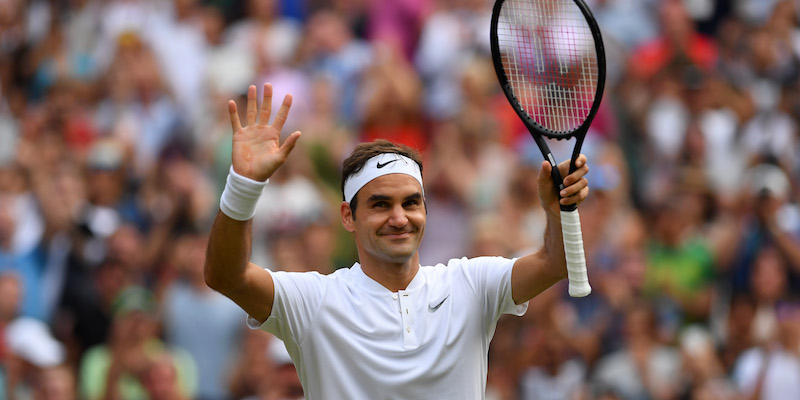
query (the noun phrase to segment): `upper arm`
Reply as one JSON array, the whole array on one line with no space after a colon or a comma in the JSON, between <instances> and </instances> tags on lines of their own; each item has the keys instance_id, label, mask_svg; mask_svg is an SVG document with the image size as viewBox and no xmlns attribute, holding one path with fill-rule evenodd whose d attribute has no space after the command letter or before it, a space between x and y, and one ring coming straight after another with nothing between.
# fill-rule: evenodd
<instances>
[{"instance_id":1,"label":"upper arm","mask_svg":"<svg viewBox=\"0 0 800 400\"><path fill-rule=\"evenodd\" d=\"M248 321L248 326L264 330L272 333L282 340L297 343L301 343L309 330L319 318L320 309L327 302L333 302L337 296L335 292L331 292L331 284L335 281L324 275L314 272L293 272L279 271L275 272L263 271L267 273L272 280L274 289L270 306L270 312L262 315L256 315L251 312ZM254 319L260 323L255 323Z\"/></svg>"},{"instance_id":2,"label":"upper arm","mask_svg":"<svg viewBox=\"0 0 800 400\"><path fill-rule=\"evenodd\" d=\"M553 267L543 251L539 251L517 259L513 267L511 283L512 289L512 298L516 304L521 304L531 299L559 281L565 278L566 274L566 268L557 269Z\"/></svg>"},{"instance_id":3,"label":"upper arm","mask_svg":"<svg viewBox=\"0 0 800 400\"><path fill-rule=\"evenodd\" d=\"M220 211L213 225L209 236L204 269L206 283L210 287L228 297L238 305L251 316L262 321L269 317L274 299L275 285L270 273L261 267L249 261L252 221L238 221L232 219Z\"/></svg>"},{"instance_id":4,"label":"upper arm","mask_svg":"<svg viewBox=\"0 0 800 400\"><path fill-rule=\"evenodd\" d=\"M467 280L465 284L475 293L477 301L483 311L486 321L494 322L502 314L523 315L527 307L521 307L521 303L514 303L511 284L514 259L487 256L468 259L452 260L448 265L447 270L462 270Z\"/></svg>"},{"instance_id":5,"label":"upper arm","mask_svg":"<svg viewBox=\"0 0 800 400\"><path fill-rule=\"evenodd\" d=\"M228 290L222 293L228 297L243 309L247 314L262 323L270 316L275 296L275 288L274 281L271 274L265 269L251 262L249 262L243 273L243 278L240 285L234 289Z\"/></svg>"}]
</instances>

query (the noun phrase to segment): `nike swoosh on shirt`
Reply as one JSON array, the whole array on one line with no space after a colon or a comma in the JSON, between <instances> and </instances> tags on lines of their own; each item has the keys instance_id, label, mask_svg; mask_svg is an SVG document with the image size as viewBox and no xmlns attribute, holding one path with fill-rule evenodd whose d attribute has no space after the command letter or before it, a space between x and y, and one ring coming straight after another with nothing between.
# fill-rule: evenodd
<instances>
[{"instance_id":1,"label":"nike swoosh on shirt","mask_svg":"<svg viewBox=\"0 0 800 400\"><path fill-rule=\"evenodd\" d=\"M435 306L431 307L429 304L429 308L428 311L432 313L437 311L441 306L449 297L449 295L443 299Z\"/></svg>"},{"instance_id":2,"label":"nike swoosh on shirt","mask_svg":"<svg viewBox=\"0 0 800 400\"><path fill-rule=\"evenodd\" d=\"M391 163L398 161L398 159L394 159L394 160L389 161L385 163L382 163L378 162L376 166L377 166L378 169L382 168Z\"/></svg>"}]
</instances>

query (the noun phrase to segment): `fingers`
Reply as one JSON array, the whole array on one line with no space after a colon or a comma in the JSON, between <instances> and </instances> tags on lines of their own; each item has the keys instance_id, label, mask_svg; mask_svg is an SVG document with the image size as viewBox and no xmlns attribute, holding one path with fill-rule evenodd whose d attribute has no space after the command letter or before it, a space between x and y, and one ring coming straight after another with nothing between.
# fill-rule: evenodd
<instances>
[{"instance_id":1,"label":"fingers","mask_svg":"<svg viewBox=\"0 0 800 400\"><path fill-rule=\"evenodd\" d=\"M257 115L257 100L256 102L257 90L254 84L248 87L247 97L246 120L248 126L255 124Z\"/></svg>"},{"instance_id":2,"label":"fingers","mask_svg":"<svg viewBox=\"0 0 800 400\"><path fill-rule=\"evenodd\" d=\"M292 151L301 135L301 131L295 131L287 138L281 146L281 151L286 158L291 151Z\"/></svg>"},{"instance_id":3,"label":"fingers","mask_svg":"<svg viewBox=\"0 0 800 400\"><path fill-rule=\"evenodd\" d=\"M549 162L543 161L540 168L538 176L538 182L540 185L549 183L547 182L551 180L551 166Z\"/></svg>"},{"instance_id":4,"label":"fingers","mask_svg":"<svg viewBox=\"0 0 800 400\"><path fill-rule=\"evenodd\" d=\"M576 204L584 200L589 193L588 182L585 176L589 171L585 155L580 155L575 163L575 171L565 177L563 182L565 187L560 193L561 200L560 204ZM559 169L565 173L569 171L569 163L566 162L559 165Z\"/></svg>"},{"instance_id":5,"label":"fingers","mask_svg":"<svg viewBox=\"0 0 800 400\"><path fill-rule=\"evenodd\" d=\"M242 129L237 109L236 102L233 100L229 100L228 105L228 109L230 116L232 127L232 131L235 133Z\"/></svg>"},{"instance_id":6,"label":"fingers","mask_svg":"<svg viewBox=\"0 0 800 400\"><path fill-rule=\"evenodd\" d=\"M588 181L582 177L578 181L568 185L560 191L560 196L563 198L567 198L579 193L583 188L588 188Z\"/></svg>"},{"instance_id":7,"label":"fingers","mask_svg":"<svg viewBox=\"0 0 800 400\"><path fill-rule=\"evenodd\" d=\"M579 204L588 197L590 189L589 189L588 185L582 187L578 192L572 195L560 198L559 204L564 205L575 204Z\"/></svg>"},{"instance_id":8,"label":"fingers","mask_svg":"<svg viewBox=\"0 0 800 400\"><path fill-rule=\"evenodd\" d=\"M258 126L263 127L268 125L271 114L273 91L273 86L269 83L265 83L263 87L263 94L260 108L258 107L256 86L252 85L248 87L247 95L246 116L246 126L255 125L258 121ZM292 96L287 93L273 123L272 127L279 131L282 129L287 119L292 102ZM242 126L237 111L237 107L234 101L230 99L228 107L234 132L241 130Z\"/></svg>"},{"instance_id":9,"label":"fingers","mask_svg":"<svg viewBox=\"0 0 800 400\"><path fill-rule=\"evenodd\" d=\"M582 168L586 167L587 161L586 157L581 153L575 161L575 171L571 172L573 174L578 173ZM568 173L570 169L570 161L566 160L558 164L559 171L563 177L567 177L572 174ZM566 181L564 185L569 185ZM584 173L588 171L588 167Z\"/></svg>"},{"instance_id":10,"label":"fingers","mask_svg":"<svg viewBox=\"0 0 800 400\"><path fill-rule=\"evenodd\" d=\"M273 92L272 85L268 83L264 83L263 92L262 102L260 110L258 117L259 125L263 127L268 124L271 113L272 100Z\"/></svg>"},{"instance_id":11,"label":"fingers","mask_svg":"<svg viewBox=\"0 0 800 400\"><path fill-rule=\"evenodd\" d=\"M291 107L292 101L292 96L288 93L284 98L283 102L273 122L272 127L277 130L281 131L285 122L288 117L288 114Z\"/></svg>"},{"instance_id":12,"label":"fingers","mask_svg":"<svg viewBox=\"0 0 800 400\"><path fill-rule=\"evenodd\" d=\"M570 165L570 161L564 161L558 165L559 171L564 178L562 183L567 187L577 182L588 173L589 169L586 163L586 159L584 155L579 155L575 162L575 170L571 173L569 173Z\"/></svg>"}]
</instances>

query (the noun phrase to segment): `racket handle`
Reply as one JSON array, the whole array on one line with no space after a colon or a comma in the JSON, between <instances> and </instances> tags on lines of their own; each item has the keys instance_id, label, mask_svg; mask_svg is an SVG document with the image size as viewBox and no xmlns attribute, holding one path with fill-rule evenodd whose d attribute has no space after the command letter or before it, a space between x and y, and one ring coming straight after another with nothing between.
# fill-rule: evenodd
<instances>
[{"instance_id":1,"label":"racket handle","mask_svg":"<svg viewBox=\"0 0 800 400\"><path fill-rule=\"evenodd\" d=\"M591 286L589 285L583 244L581 226L578 209L570 211L560 211L561 219L563 239L566 259L569 284L568 294L573 297L584 297L591 293Z\"/></svg>"}]
</instances>

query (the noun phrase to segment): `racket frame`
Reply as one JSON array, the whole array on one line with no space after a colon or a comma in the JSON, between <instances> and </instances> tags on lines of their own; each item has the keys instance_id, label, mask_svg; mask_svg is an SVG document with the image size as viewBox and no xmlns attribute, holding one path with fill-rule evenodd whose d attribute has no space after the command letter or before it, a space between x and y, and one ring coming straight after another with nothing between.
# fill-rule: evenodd
<instances>
[{"instance_id":1,"label":"racket frame","mask_svg":"<svg viewBox=\"0 0 800 400\"><path fill-rule=\"evenodd\" d=\"M572 0L582 13L589 27L594 40L598 71L596 92L591 108L582 124L572 131L567 133L555 132L540 125L525 111L515 95L506 75L499 46L499 39L497 33L500 14L503 4L507 0L496 0L492 14L490 33L490 39L492 60L501 88L515 111L527 128L542 153L543 157L551 166L551 174L558 198L562 198L560 191L565 187L555 159L547 143L545 138L563 139L576 138L570 162L569 174L575 171L575 162L580 153L586 134L600 105L605 86L606 66L605 51L599 27L591 11L582 0ZM569 294L573 297L584 297L591 293L586 266L579 215L575 204L560 205L562 232L569 284Z\"/></svg>"},{"instance_id":2,"label":"racket frame","mask_svg":"<svg viewBox=\"0 0 800 400\"><path fill-rule=\"evenodd\" d=\"M589 112L581 125L569 133L559 133L544 127L534 120L523 108L517 99L509 82L502 63L502 56L499 46L499 39L497 33L501 7L506 0L496 0L492 13L490 33L490 41L492 60L501 88L516 113L525 124L540 150L545 160L552 164L552 176L557 189L556 191L560 199L560 191L564 188L563 179L557 167L557 163L547 143L545 137L560 140L572 138L576 139L571 158L569 173L576 171L575 162L580 153L586 134L600 106L605 86L606 69L605 65L606 61L604 46L599 27L589 7L581 0L572 0L582 13L589 27L594 41L598 72L597 85L593 102ZM561 205L562 211L569 211L576 210L577 205Z\"/></svg>"}]
</instances>

